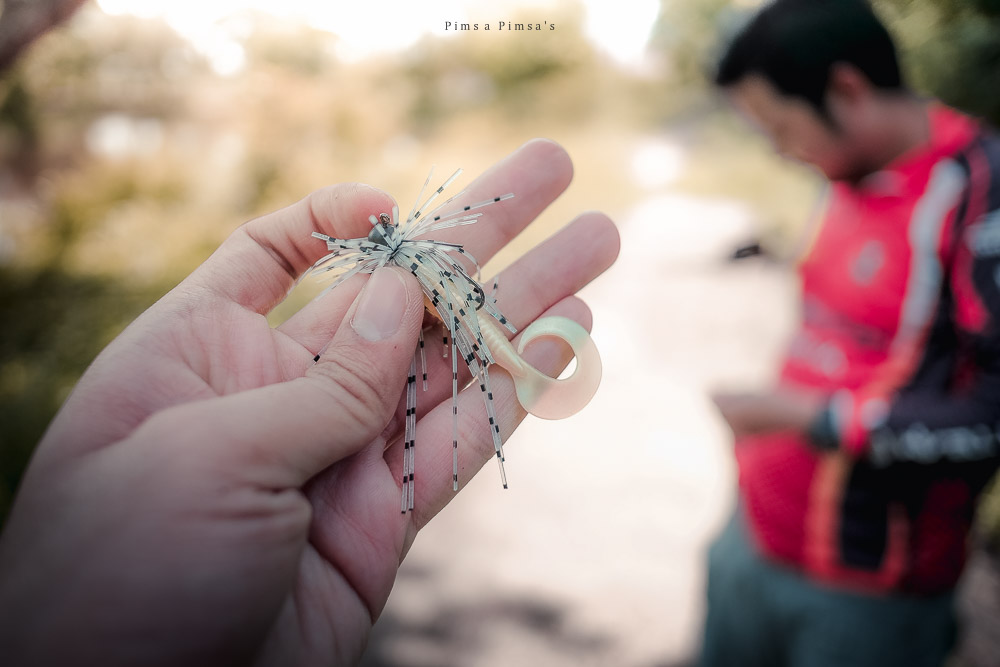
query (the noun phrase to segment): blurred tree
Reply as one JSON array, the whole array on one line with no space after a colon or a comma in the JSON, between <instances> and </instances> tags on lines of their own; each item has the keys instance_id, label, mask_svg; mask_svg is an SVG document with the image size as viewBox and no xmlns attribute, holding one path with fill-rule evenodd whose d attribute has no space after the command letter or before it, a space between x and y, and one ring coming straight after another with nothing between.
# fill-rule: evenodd
<instances>
[{"instance_id":1,"label":"blurred tree","mask_svg":"<svg viewBox=\"0 0 1000 667\"><path fill-rule=\"evenodd\" d=\"M8 69L26 47L49 29L69 17L83 4L86 0L0 0L0 66L0 73Z\"/></svg>"},{"instance_id":2,"label":"blurred tree","mask_svg":"<svg viewBox=\"0 0 1000 667\"><path fill-rule=\"evenodd\" d=\"M56 267L36 272L19 271L0 266L0 319L5 325L4 335L0 339L0 422L3 426L0 436L0 527L8 511L23 470L41 434L86 367L101 349L139 313L166 291L166 287L130 284L123 281L105 278L72 276Z\"/></svg>"},{"instance_id":3,"label":"blurred tree","mask_svg":"<svg viewBox=\"0 0 1000 667\"><path fill-rule=\"evenodd\" d=\"M901 49L912 82L917 89L935 96L947 103L989 120L1000 127L1000 0L875 0L875 6L886 19Z\"/></svg>"},{"instance_id":4,"label":"blurred tree","mask_svg":"<svg viewBox=\"0 0 1000 667\"><path fill-rule=\"evenodd\" d=\"M39 131L36 113L31 97L20 77L15 75L9 82L5 90L0 86L0 156L7 156L0 159L0 163L9 166L9 173L19 187L26 187L34 181L39 169Z\"/></svg>"},{"instance_id":5,"label":"blurred tree","mask_svg":"<svg viewBox=\"0 0 1000 667\"><path fill-rule=\"evenodd\" d=\"M516 32L495 30L491 33L470 31L448 40L428 39L412 50L412 59L405 70L390 76L402 76L409 80L413 93L410 97L411 112L423 133L432 132L449 119L475 110L502 113L506 123L534 122L540 114L550 114L569 123L600 112L605 98L611 94L609 88L622 80L620 74L609 77L607 62L595 56L594 47L584 38L580 8L573 6L546 15L560 28L555 31ZM514 14L512 22L530 22L530 18Z\"/></svg>"},{"instance_id":6,"label":"blurred tree","mask_svg":"<svg viewBox=\"0 0 1000 667\"><path fill-rule=\"evenodd\" d=\"M705 0L694 3L685 3L662 0L660 15L654 27L650 43L650 48L663 54L667 61L668 75L674 86L702 89L711 78L711 73L714 69L718 50L744 15L748 16L750 10L731 0Z\"/></svg>"}]
</instances>

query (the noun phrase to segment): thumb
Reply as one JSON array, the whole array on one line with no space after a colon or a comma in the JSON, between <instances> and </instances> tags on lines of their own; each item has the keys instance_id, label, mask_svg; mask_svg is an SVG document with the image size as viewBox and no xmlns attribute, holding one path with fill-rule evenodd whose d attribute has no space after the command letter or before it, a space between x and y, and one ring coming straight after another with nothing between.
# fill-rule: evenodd
<instances>
[{"instance_id":1,"label":"thumb","mask_svg":"<svg viewBox=\"0 0 1000 667\"><path fill-rule=\"evenodd\" d=\"M194 437L183 439L196 442L201 456L214 456L226 469L247 471L262 485L286 488L301 485L329 465L358 451L379 435L394 414L413 354L424 311L423 297L415 277L396 266L376 269L355 301L327 349L304 377L206 401L179 407L170 422L195 429ZM179 440L175 425L172 440Z\"/></svg>"}]
</instances>

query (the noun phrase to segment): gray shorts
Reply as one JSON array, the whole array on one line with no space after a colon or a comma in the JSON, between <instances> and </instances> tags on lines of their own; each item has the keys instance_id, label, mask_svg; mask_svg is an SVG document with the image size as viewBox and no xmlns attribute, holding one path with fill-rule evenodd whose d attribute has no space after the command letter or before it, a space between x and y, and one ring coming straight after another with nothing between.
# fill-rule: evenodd
<instances>
[{"instance_id":1,"label":"gray shorts","mask_svg":"<svg viewBox=\"0 0 1000 667\"><path fill-rule=\"evenodd\" d=\"M710 549L707 594L708 609L700 664L704 667L851 667L855 666L902 667L941 667L955 642L955 625L952 593L931 597L856 594L820 586L795 571L765 560L749 540L740 507Z\"/></svg>"}]
</instances>

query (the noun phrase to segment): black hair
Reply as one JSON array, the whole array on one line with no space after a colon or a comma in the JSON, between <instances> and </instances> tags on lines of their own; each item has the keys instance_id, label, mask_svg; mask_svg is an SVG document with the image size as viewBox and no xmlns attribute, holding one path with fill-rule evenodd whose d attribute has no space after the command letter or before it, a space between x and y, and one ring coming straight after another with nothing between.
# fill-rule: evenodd
<instances>
[{"instance_id":1,"label":"black hair","mask_svg":"<svg viewBox=\"0 0 1000 667\"><path fill-rule=\"evenodd\" d=\"M829 120L825 99L831 68L836 62L849 63L866 76L873 86L884 91L901 92L905 90L894 44L888 32L866 0L774 0L758 12L731 42L719 62L714 82L721 87L735 85L751 73L761 75L786 96L802 98L814 107L822 118Z\"/></svg>"}]
</instances>

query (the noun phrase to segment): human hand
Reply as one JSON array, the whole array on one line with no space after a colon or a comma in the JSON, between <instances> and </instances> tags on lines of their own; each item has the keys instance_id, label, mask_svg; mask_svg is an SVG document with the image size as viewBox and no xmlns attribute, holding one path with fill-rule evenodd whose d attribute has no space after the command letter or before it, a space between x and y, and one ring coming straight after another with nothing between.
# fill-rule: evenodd
<instances>
[{"instance_id":1,"label":"human hand","mask_svg":"<svg viewBox=\"0 0 1000 667\"><path fill-rule=\"evenodd\" d=\"M309 235L316 230L345 239L368 235L368 215L392 209L391 197L370 187L350 183L320 190L294 205L244 224L197 270L132 323L92 364L47 431L27 472L0 542L0 654L12 664L336 664L357 662L392 586L399 564L419 529L453 497L451 470L451 360L428 353L430 390L419 393L418 458L415 512L399 513L403 426L401 394L423 316L423 296L411 274L395 268L380 269L368 280L359 276L311 303L275 330L264 318L326 248ZM498 305L519 330L541 315L560 314L590 326L589 310L573 294L615 261L618 233L606 216L588 212L503 272ZM489 211L489 221L450 230L435 237L461 243L485 262L557 197L571 180L572 168L566 152L551 142L533 140L499 163L468 187L469 202L512 191L517 197ZM460 475L464 483L494 453L478 385L459 395ZM505 440L524 416L508 374L490 369L498 421ZM539 341L524 356L542 371L556 374L569 360L561 345ZM329 343L317 364L312 358Z\"/></svg>"},{"instance_id":2,"label":"human hand","mask_svg":"<svg viewBox=\"0 0 1000 667\"><path fill-rule=\"evenodd\" d=\"M740 393L720 392L712 394L712 399L737 439L745 436L775 431L792 430L805 433L818 414L824 403L824 398L819 394L781 390L768 393Z\"/></svg>"}]
</instances>

